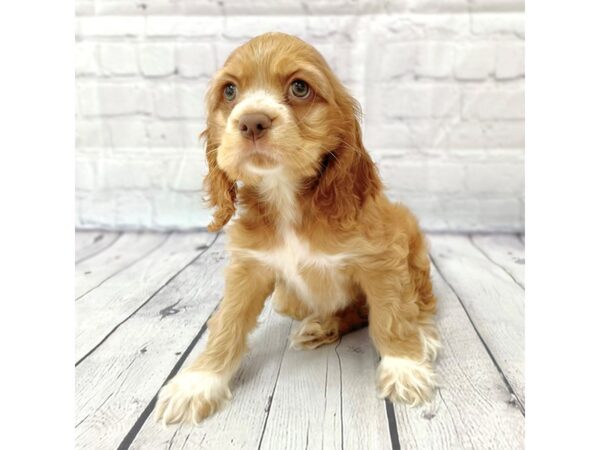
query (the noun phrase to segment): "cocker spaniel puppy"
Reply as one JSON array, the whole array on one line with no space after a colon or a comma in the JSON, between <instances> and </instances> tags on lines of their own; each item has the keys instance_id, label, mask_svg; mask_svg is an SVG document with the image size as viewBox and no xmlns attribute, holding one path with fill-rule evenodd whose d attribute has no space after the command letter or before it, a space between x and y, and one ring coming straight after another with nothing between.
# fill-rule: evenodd
<instances>
[{"instance_id":1,"label":"cocker spaniel puppy","mask_svg":"<svg viewBox=\"0 0 600 450\"><path fill-rule=\"evenodd\" d=\"M223 302L209 322L209 339L205 350L192 365L173 378L159 393L155 416L165 424L183 421L197 423L216 411L231 396L229 384L246 350L247 335L253 328L266 300L270 295L276 310L302 322L290 341L298 349L310 349L336 341L345 333L368 324L370 335L381 357L376 379L379 395L414 405L427 400L433 393L435 384L432 366L440 342L433 319L436 303L430 280L430 267L425 240L413 215L403 206L391 203L384 194L378 171L363 145L359 120L360 108L315 49L298 38L278 33L270 33L254 38L234 51L214 78L207 96L208 121L204 134L209 171L205 181L211 205L217 209L208 230L217 231L227 224L238 207L238 216L227 227L229 257Z\"/></svg>"}]
</instances>

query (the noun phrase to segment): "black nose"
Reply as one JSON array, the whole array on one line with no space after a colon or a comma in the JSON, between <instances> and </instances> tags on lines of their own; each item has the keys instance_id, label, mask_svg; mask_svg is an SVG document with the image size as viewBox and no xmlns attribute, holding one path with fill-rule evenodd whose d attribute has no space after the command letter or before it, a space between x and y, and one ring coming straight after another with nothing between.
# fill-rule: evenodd
<instances>
[{"instance_id":1,"label":"black nose","mask_svg":"<svg viewBox=\"0 0 600 450\"><path fill-rule=\"evenodd\" d=\"M261 138L271 126L272 122L268 116L262 113L251 113L242 115L239 120L239 129L243 137L254 140Z\"/></svg>"}]
</instances>

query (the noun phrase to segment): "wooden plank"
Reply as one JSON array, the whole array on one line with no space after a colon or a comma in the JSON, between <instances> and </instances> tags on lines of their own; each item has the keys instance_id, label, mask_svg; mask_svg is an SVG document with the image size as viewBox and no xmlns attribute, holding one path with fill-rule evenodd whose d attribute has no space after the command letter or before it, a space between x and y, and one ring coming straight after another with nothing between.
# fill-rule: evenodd
<instances>
[{"instance_id":1,"label":"wooden plank","mask_svg":"<svg viewBox=\"0 0 600 450\"><path fill-rule=\"evenodd\" d=\"M100 253L87 259L76 265L75 272L75 294L76 300L101 284L114 275L136 263L165 243L168 238L168 234L162 233L126 233L111 246Z\"/></svg>"},{"instance_id":2,"label":"wooden plank","mask_svg":"<svg viewBox=\"0 0 600 450\"><path fill-rule=\"evenodd\" d=\"M300 351L291 348L287 349L282 362L280 376L274 394L267 423L261 445L262 449L342 448L341 400L340 391L341 386L340 365L336 352L337 344L324 346L314 350Z\"/></svg>"},{"instance_id":3,"label":"wooden plank","mask_svg":"<svg viewBox=\"0 0 600 450\"><path fill-rule=\"evenodd\" d=\"M117 448L121 442L158 390L217 305L222 293L223 285L222 269L225 263L223 243L219 241L196 261L188 266L149 302L119 328L93 353L76 368L76 448ZM203 242L199 235L186 237L188 244Z\"/></svg>"},{"instance_id":4,"label":"wooden plank","mask_svg":"<svg viewBox=\"0 0 600 450\"><path fill-rule=\"evenodd\" d=\"M214 235L207 233L178 233L170 236L165 244L156 251L136 264L124 270L84 296L75 303L76 317L76 358L78 362L104 340L108 335L163 287L171 278L201 254L214 239Z\"/></svg>"},{"instance_id":5,"label":"wooden plank","mask_svg":"<svg viewBox=\"0 0 600 450\"><path fill-rule=\"evenodd\" d=\"M523 288L525 284L524 276L525 268L525 258L524 245L517 235L474 235L470 237L475 246L481 251L491 260L505 270L514 280L518 284Z\"/></svg>"},{"instance_id":6,"label":"wooden plank","mask_svg":"<svg viewBox=\"0 0 600 450\"><path fill-rule=\"evenodd\" d=\"M283 354L286 348L291 327L291 319L279 315L272 310L271 303L268 302L259 319L259 325L249 337L249 353L245 357L238 373L231 382L233 399L225 405L223 409L196 426L185 424L165 427L154 422L153 417L149 417L131 445L130 449L168 448L191 449L240 449L257 448L260 442L264 424L268 414L274 387L277 382ZM207 332L185 363L184 367L197 357L204 347L208 334Z\"/></svg>"},{"instance_id":7,"label":"wooden plank","mask_svg":"<svg viewBox=\"0 0 600 450\"><path fill-rule=\"evenodd\" d=\"M501 268L492 262L475 247L468 237L452 235L430 235L432 257L443 278L452 288L462 303L475 328L498 366L508 381L521 405L525 404L524 384L524 290Z\"/></svg>"},{"instance_id":8,"label":"wooden plank","mask_svg":"<svg viewBox=\"0 0 600 450\"><path fill-rule=\"evenodd\" d=\"M457 297L433 267L432 274L434 289L439 300L439 309L437 320L443 345L436 367L440 388L434 400L429 404L419 408L412 408L396 403L395 410L401 448L415 449L450 448L473 448L515 449L524 447L524 417L512 397L501 376L477 335Z\"/></svg>"},{"instance_id":9,"label":"wooden plank","mask_svg":"<svg viewBox=\"0 0 600 450\"><path fill-rule=\"evenodd\" d=\"M384 449L391 448L384 402L376 398L375 389L375 370L378 358L365 329L344 337L339 346L331 345L314 351L300 352L286 348L291 321L271 312L269 303L263 315L267 317L250 338L250 353L246 356L240 372L233 383L235 397L221 412L197 426L181 425L165 428L148 420L132 444L132 449L157 448L259 448L263 449L302 448L322 445L326 448L333 448L341 442L340 438L331 440L329 435L338 436L341 431L340 413L344 416L344 444L345 448ZM193 359L205 345L202 341L188 361ZM340 368L348 375L342 378L342 389L340 390ZM341 412L340 399L348 406ZM319 374L315 377L315 368Z\"/></svg>"},{"instance_id":10,"label":"wooden plank","mask_svg":"<svg viewBox=\"0 0 600 450\"><path fill-rule=\"evenodd\" d=\"M375 379L379 357L370 339L368 329L364 328L343 337L337 351L341 368L342 379L341 384L343 435L344 448L353 449L376 450L391 449L390 431L386 411L385 402L377 397ZM334 391L327 395L335 395Z\"/></svg>"},{"instance_id":11,"label":"wooden plank","mask_svg":"<svg viewBox=\"0 0 600 450\"><path fill-rule=\"evenodd\" d=\"M76 231L75 236L75 261L80 262L97 254L109 247L122 235L118 232L98 231Z\"/></svg>"},{"instance_id":12,"label":"wooden plank","mask_svg":"<svg viewBox=\"0 0 600 450\"><path fill-rule=\"evenodd\" d=\"M286 350L261 446L262 449L339 448L383 449L391 448L391 443L384 401L377 398L375 386L375 372L379 358L370 340L367 328L343 337L339 343L308 351Z\"/></svg>"}]
</instances>

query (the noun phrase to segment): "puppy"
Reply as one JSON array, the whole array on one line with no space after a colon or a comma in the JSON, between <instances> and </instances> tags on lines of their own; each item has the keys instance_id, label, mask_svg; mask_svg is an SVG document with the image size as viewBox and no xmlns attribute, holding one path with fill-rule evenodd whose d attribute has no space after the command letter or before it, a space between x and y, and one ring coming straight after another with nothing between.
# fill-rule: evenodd
<instances>
[{"instance_id":1,"label":"puppy","mask_svg":"<svg viewBox=\"0 0 600 450\"><path fill-rule=\"evenodd\" d=\"M403 206L391 203L384 194L378 171L363 145L359 122L360 108L315 49L298 38L279 33L270 33L254 38L234 51L213 79L207 97L206 155L209 169L205 184L211 206L216 208L209 231L218 231L229 222L238 206L238 215L227 227L229 262L226 272L224 297L218 310L209 322L209 339L205 350L192 365L173 378L160 392L154 416L166 424L184 421L197 423L213 413L231 396L229 384L246 350L247 335L253 328L266 300L270 295L276 310L303 322L290 339L295 348L310 349L337 341L342 334L368 324L371 338L381 357L376 379L379 395L414 405L430 399L435 387L432 365L440 342L433 319L436 301L432 291L426 242L413 215Z\"/></svg>"}]
</instances>

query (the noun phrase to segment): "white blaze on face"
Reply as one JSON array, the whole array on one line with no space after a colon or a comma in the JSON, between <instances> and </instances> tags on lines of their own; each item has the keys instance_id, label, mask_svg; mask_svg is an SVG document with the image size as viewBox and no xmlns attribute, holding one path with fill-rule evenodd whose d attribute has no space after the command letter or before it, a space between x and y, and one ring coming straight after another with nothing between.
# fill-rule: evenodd
<instances>
[{"instance_id":1,"label":"white blaze on face","mask_svg":"<svg viewBox=\"0 0 600 450\"><path fill-rule=\"evenodd\" d=\"M239 123L240 119L244 114L261 113L267 115L272 121L272 125L269 131L270 137L260 141L260 144L268 146L262 150L272 151L274 145L277 145L278 140L285 137L287 133L284 128L290 129L285 125L290 125L293 120L293 116L288 106L283 104L275 94L265 90L253 90L245 93L241 93L240 101L234 106L228 118L226 123L224 143L229 148L237 149L241 145L245 145L246 141L241 135L239 129ZM261 177L275 175L281 167L277 166L265 168L256 166L251 163L245 163L244 169L249 173ZM219 153L218 158L223 157Z\"/></svg>"},{"instance_id":2,"label":"white blaze on face","mask_svg":"<svg viewBox=\"0 0 600 450\"><path fill-rule=\"evenodd\" d=\"M286 106L279 101L277 97L265 90L255 90L243 95L242 99L233 109L227 121L226 128L226 133L238 133L238 126L240 117L245 114L254 113L262 113L267 115L273 121L277 120L282 123L287 123L292 119L290 112Z\"/></svg>"}]
</instances>

